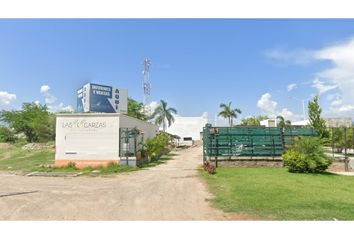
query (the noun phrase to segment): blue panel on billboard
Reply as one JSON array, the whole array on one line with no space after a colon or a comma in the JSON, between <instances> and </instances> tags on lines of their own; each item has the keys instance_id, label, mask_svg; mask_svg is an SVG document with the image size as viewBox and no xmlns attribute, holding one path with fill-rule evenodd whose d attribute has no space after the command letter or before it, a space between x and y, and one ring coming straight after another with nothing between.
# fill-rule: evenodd
<instances>
[{"instance_id":1,"label":"blue panel on billboard","mask_svg":"<svg viewBox=\"0 0 354 240\"><path fill-rule=\"evenodd\" d=\"M78 90L77 101L77 112L84 112L83 97L82 88Z\"/></svg>"},{"instance_id":2,"label":"blue panel on billboard","mask_svg":"<svg viewBox=\"0 0 354 240\"><path fill-rule=\"evenodd\" d=\"M93 112L97 112L114 113L116 112L109 101L112 97L113 96L112 91L112 87L108 86L93 84L91 84L90 95L90 111Z\"/></svg>"}]
</instances>

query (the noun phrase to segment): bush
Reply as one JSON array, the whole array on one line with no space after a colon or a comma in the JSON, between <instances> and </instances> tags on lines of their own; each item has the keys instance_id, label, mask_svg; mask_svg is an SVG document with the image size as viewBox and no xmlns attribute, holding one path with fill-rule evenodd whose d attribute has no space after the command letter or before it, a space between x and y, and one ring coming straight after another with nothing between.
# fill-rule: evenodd
<instances>
[{"instance_id":1,"label":"bush","mask_svg":"<svg viewBox=\"0 0 354 240\"><path fill-rule=\"evenodd\" d=\"M167 148L169 144L170 140L170 139L169 135L163 132L161 133L155 137L146 141L144 145L145 148L150 160L155 160L159 159L162 155L168 152Z\"/></svg>"},{"instance_id":2,"label":"bush","mask_svg":"<svg viewBox=\"0 0 354 240\"><path fill-rule=\"evenodd\" d=\"M15 135L14 131L9 128L2 126L0 126L0 142L15 142L17 138Z\"/></svg>"},{"instance_id":3,"label":"bush","mask_svg":"<svg viewBox=\"0 0 354 240\"><path fill-rule=\"evenodd\" d=\"M326 156L322 147L320 139L311 137L312 138L303 138L298 140L293 147L288 150L283 156L284 161L284 165L288 167L289 172L308 173L319 173L324 171L332 164L332 160Z\"/></svg>"}]
</instances>

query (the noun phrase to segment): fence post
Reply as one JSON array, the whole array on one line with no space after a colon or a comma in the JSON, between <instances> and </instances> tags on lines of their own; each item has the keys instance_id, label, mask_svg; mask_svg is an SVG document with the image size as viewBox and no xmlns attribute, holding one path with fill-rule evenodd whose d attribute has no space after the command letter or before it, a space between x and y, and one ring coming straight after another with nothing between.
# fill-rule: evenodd
<instances>
[{"instance_id":1,"label":"fence post","mask_svg":"<svg viewBox=\"0 0 354 240\"><path fill-rule=\"evenodd\" d=\"M272 136L273 150L273 159L274 161L275 153L275 148L274 139L274 135Z\"/></svg>"},{"instance_id":2,"label":"fence post","mask_svg":"<svg viewBox=\"0 0 354 240\"><path fill-rule=\"evenodd\" d=\"M332 134L332 156L334 159L334 131L332 126L331 130Z\"/></svg>"},{"instance_id":3,"label":"fence post","mask_svg":"<svg viewBox=\"0 0 354 240\"><path fill-rule=\"evenodd\" d=\"M347 130L345 126L344 130L345 146L345 153L344 151L345 159L344 157L345 165L345 171L348 172L349 170L349 163L347 153Z\"/></svg>"},{"instance_id":4,"label":"fence post","mask_svg":"<svg viewBox=\"0 0 354 240\"><path fill-rule=\"evenodd\" d=\"M216 152L215 165L216 169L218 166L218 162L219 148L219 140L216 136L216 135L215 133L216 141Z\"/></svg>"}]
</instances>

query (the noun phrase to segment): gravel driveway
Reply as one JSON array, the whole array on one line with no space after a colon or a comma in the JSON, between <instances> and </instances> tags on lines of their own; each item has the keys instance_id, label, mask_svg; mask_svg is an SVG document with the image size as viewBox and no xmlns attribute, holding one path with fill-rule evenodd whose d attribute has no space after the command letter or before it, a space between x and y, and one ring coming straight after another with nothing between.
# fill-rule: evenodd
<instances>
[{"instance_id":1,"label":"gravel driveway","mask_svg":"<svg viewBox=\"0 0 354 240\"><path fill-rule=\"evenodd\" d=\"M135 172L121 174L113 177L76 177L72 178L54 177L30 177L0 173L0 220L227 220L226 216L220 211L211 207L208 201L212 196L207 192L206 187L197 174L197 168L201 163L202 147L195 147L177 152L178 156L164 164L148 169Z\"/></svg>"}]
</instances>

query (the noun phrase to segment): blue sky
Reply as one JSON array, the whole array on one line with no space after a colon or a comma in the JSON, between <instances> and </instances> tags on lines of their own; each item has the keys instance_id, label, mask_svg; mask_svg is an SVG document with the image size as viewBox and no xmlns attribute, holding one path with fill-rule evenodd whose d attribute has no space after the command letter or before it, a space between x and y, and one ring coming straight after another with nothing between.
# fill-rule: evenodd
<instances>
[{"instance_id":1,"label":"blue sky","mask_svg":"<svg viewBox=\"0 0 354 240\"><path fill-rule=\"evenodd\" d=\"M308 20L257 19L250 20L222 19L52 19L0 19L0 109L20 108L22 102L39 101L44 104L46 100L53 110L65 108L69 106L76 107L76 89L88 82L106 84L128 89L130 96L142 102L142 82L143 58L148 57L152 62L150 77L152 84L151 100L158 101L163 98L183 116L200 116L207 111L211 120L218 111L220 103L232 101L234 107L240 108L243 112L240 118L258 114L277 115L281 114L292 120L302 119L302 105L300 99L306 99L318 93L325 116L352 116L354 112L354 101L351 97L354 88L354 20L337 19L325 20Z\"/></svg>"}]
</instances>

